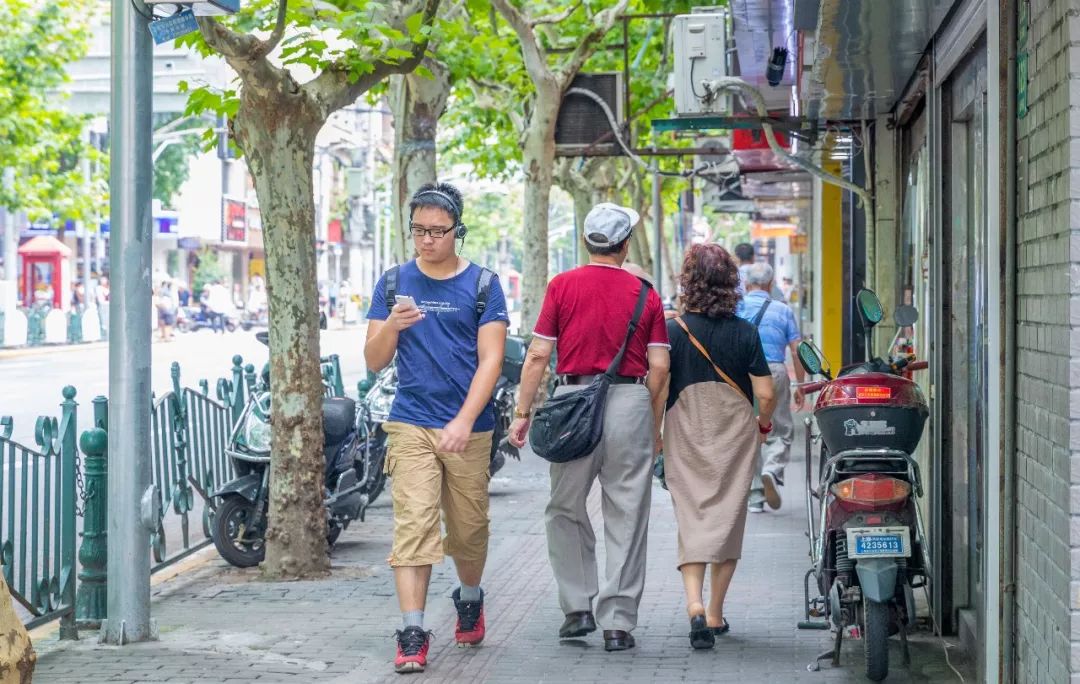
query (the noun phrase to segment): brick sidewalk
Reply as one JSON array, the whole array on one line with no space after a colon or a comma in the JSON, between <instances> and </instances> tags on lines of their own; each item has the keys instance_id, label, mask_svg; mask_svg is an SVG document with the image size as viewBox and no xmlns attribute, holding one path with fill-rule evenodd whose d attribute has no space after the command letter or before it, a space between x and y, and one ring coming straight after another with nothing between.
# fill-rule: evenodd
<instances>
[{"instance_id":1,"label":"brick sidewalk","mask_svg":"<svg viewBox=\"0 0 1080 684\"><path fill-rule=\"evenodd\" d=\"M435 633L428 672L403 678L392 673L393 633L400 621L387 558L391 531L389 503L385 498L343 536L334 554L333 577L320 582L270 583L255 581L255 572L230 569L216 557L202 568L155 587L154 613L161 641L119 648L99 645L91 633L78 643L58 643L54 637L36 643L40 655L34 682L41 684L85 682L376 682L645 682L704 681L774 682L863 681L861 642L847 641L841 667L810 674L805 667L815 654L830 647L828 632L800 632L794 627L802 615L802 579L808 561L799 467L789 468L786 505L780 512L751 516L742 560L734 580L726 609L733 630L712 651L694 652L689 649L681 580L675 568L675 525L669 494L654 486L649 546L649 568L635 650L606 654L598 633L587 640L561 643L554 637L562 619L547 559L542 516L548 485L546 469L539 459L527 456L522 463L510 462L492 485L492 547L484 585L488 600L488 638L482 648L463 650L453 647L453 610L449 595L457 583L450 564L434 569L426 623ZM911 638L912 669L901 668L899 645L894 643L890 682L957 682L945 665L941 643L925 633ZM600 524L598 491L591 500L594 522Z\"/></svg>"}]
</instances>

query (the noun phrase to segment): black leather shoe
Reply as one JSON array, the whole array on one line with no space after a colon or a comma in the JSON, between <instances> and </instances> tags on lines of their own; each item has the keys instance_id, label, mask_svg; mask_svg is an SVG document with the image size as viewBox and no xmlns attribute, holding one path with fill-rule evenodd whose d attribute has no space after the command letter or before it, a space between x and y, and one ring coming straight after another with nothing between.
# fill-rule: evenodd
<instances>
[{"instance_id":1,"label":"black leather shoe","mask_svg":"<svg viewBox=\"0 0 1080 684\"><path fill-rule=\"evenodd\" d=\"M582 637L597 629L595 619L592 613L588 611L569 613L559 631L559 639L565 639Z\"/></svg>"},{"instance_id":2,"label":"black leather shoe","mask_svg":"<svg viewBox=\"0 0 1080 684\"><path fill-rule=\"evenodd\" d=\"M690 630L689 637L692 648L698 650L712 649L715 644L715 635L713 629L707 626L705 615L697 615L690 619Z\"/></svg>"},{"instance_id":3,"label":"black leather shoe","mask_svg":"<svg viewBox=\"0 0 1080 684\"><path fill-rule=\"evenodd\" d=\"M606 651L619 651L629 649L635 647L635 641L633 637L629 632L621 630L605 630L603 633L605 643L604 647Z\"/></svg>"}]
</instances>

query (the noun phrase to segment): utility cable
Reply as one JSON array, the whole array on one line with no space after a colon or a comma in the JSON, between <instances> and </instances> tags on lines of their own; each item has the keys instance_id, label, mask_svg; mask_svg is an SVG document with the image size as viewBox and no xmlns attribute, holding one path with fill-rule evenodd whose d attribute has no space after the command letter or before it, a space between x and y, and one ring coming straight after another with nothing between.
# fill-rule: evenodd
<instances>
[{"instance_id":1,"label":"utility cable","mask_svg":"<svg viewBox=\"0 0 1080 684\"><path fill-rule=\"evenodd\" d=\"M702 171L718 166L715 162L708 162L688 171L680 172L673 172L661 170L658 165L651 165L632 151L622 137L615 116L607 102L594 92L586 89L574 87L567 90L566 95L580 95L590 98L599 105L607 117L613 136L624 152L630 159L648 171L667 177L687 178L697 175Z\"/></svg>"}]
</instances>

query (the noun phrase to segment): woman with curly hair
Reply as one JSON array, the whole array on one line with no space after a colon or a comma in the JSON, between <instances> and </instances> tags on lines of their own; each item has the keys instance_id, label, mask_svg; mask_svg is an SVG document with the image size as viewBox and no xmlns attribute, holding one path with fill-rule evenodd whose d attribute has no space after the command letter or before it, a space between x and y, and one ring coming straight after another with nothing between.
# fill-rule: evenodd
<instances>
[{"instance_id":1,"label":"woman with curly hair","mask_svg":"<svg viewBox=\"0 0 1080 684\"><path fill-rule=\"evenodd\" d=\"M683 577L691 626L690 639L693 649L712 648L716 635L728 632L729 624L723 613L724 599L742 549L750 486L754 474L760 442L771 429L771 418L775 404L772 376L755 326L733 315L740 300L738 266L727 251L715 243L691 246L686 255L681 275L683 315L667 322L671 346L671 368L663 439L665 455L665 479L673 500L678 527L678 565ZM706 567L711 566L711 597L706 606L703 596ZM755 419L753 399L757 399L760 415Z\"/></svg>"}]
</instances>

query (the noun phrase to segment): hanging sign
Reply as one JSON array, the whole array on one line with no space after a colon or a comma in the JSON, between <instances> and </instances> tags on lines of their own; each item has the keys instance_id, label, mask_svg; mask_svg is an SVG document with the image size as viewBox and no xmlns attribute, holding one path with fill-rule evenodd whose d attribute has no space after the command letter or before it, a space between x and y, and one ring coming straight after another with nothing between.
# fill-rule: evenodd
<instances>
[{"instance_id":1,"label":"hanging sign","mask_svg":"<svg viewBox=\"0 0 1080 684\"><path fill-rule=\"evenodd\" d=\"M189 8L167 17L154 20L148 25L155 44L159 45L176 39L182 36L199 30L194 11Z\"/></svg>"}]
</instances>

